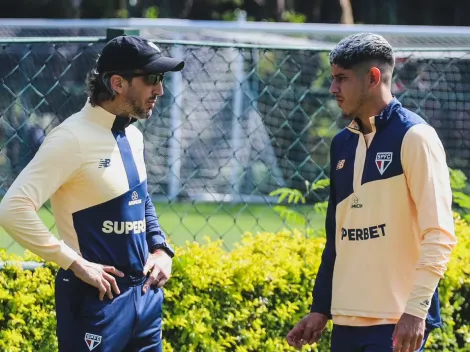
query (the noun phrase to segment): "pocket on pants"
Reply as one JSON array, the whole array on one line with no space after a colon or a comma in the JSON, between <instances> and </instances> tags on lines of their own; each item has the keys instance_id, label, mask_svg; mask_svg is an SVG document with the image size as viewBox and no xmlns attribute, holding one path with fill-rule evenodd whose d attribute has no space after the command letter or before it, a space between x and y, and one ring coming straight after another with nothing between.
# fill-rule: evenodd
<instances>
[{"instance_id":1,"label":"pocket on pants","mask_svg":"<svg viewBox=\"0 0 470 352\"><path fill-rule=\"evenodd\" d=\"M109 307L112 302L113 301L106 297L101 302L98 297L98 291L95 297L90 295L86 295L82 301L82 305L80 311L80 315L83 317L88 317L92 316L98 318L105 318L106 314L109 310Z\"/></svg>"}]
</instances>

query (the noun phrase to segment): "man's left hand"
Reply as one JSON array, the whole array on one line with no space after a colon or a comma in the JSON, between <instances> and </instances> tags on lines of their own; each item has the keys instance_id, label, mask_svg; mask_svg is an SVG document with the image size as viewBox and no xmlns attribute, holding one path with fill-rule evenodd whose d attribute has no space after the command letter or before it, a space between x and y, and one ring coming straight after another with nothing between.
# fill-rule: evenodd
<instances>
[{"instance_id":1,"label":"man's left hand","mask_svg":"<svg viewBox=\"0 0 470 352\"><path fill-rule=\"evenodd\" d=\"M148 289L151 285L154 286L161 287L167 282L171 275L172 265L172 259L165 251L161 250L157 250L157 251L149 255L147 262L144 268L144 275L151 271L149 276L143 286L143 292L146 293Z\"/></svg>"},{"instance_id":2,"label":"man's left hand","mask_svg":"<svg viewBox=\"0 0 470 352\"><path fill-rule=\"evenodd\" d=\"M404 313L396 325L393 335L393 345L394 347L393 352L413 352L418 350L421 346L423 341L425 329L425 323L424 319L423 319Z\"/></svg>"}]
</instances>

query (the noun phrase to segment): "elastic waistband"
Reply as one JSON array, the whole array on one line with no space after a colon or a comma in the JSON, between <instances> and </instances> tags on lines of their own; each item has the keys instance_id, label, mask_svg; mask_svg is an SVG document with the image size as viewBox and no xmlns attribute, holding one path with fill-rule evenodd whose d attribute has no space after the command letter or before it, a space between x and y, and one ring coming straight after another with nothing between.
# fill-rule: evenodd
<instances>
[{"instance_id":1,"label":"elastic waistband","mask_svg":"<svg viewBox=\"0 0 470 352\"><path fill-rule=\"evenodd\" d=\"M124 277L120 277L110 274L111 275L115 278L116 282L118 285L129 286L137 286L143 284L147 278L147 276L141 275L137 276L124 273ZM61 277L65 277L69 279L76 280L82 282L79 278L77 278L73 272L69 269L65 270L61 268L60 268L58 272L58 276Z\"/></svg>"},{"instance_id":2,"label":"elastic waistband","mask_svg":"<svg viewBox=\"0 0 470 352\"><path fill-rule=\"evenodd\" d=\"M141 276L136 276L125 274L124 273L124 277L123 277L114 276L117 283L118 284L123 284L129 286L137 286L144 283L147 278L147 276L139 275Z\"/></svg>"}]
</instances>

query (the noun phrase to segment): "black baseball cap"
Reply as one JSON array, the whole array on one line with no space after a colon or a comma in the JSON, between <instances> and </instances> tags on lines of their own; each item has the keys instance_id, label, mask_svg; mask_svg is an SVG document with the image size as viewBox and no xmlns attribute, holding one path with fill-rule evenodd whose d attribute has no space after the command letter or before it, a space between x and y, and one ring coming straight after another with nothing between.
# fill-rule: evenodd
<instances>
[{"instance_id":1,"label":"black baseball cap","mask_svg":"<svg viewBox=\"0 0 470 352\"><path fill-rule=\"evenodd\" d=\"M183 69L184 65L184 61L162 55L160 49L152 42L139 36L129 35L123 35L112 39L105 45L97 62L97 72L102 73L109 71L126 71L139 69L149 73L163 73L171 71L175 72Z\"/></svg>"}]
</instances>

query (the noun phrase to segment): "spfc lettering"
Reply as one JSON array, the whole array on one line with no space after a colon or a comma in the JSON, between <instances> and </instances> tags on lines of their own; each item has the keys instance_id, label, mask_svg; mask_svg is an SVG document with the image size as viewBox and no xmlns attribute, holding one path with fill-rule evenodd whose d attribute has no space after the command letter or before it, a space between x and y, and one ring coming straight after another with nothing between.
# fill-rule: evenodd
<instances>
[{"instance_id":1,"label":"spfc lettering","mask_svg":"<svg viewBox=\"0 0 470 352\"><path fill-rule=\"evenodd\" d=\"M376 154L376 158L375 160L377 168L381 175L383 175L387 168L388 168L392 161L393 153L391 152L382 152Z\"/></svg>"},{"instance_id":2,"label":"spfc lettering","mask_svg":"<svg viewBox=\"0 0 470 352\"><path fill-rule=\"evenodd\" d=\"M90 351L91 351L97 347L101 342L103 336L87 333L85 335L85 341Z\"/></svg>"}]
</instances>

